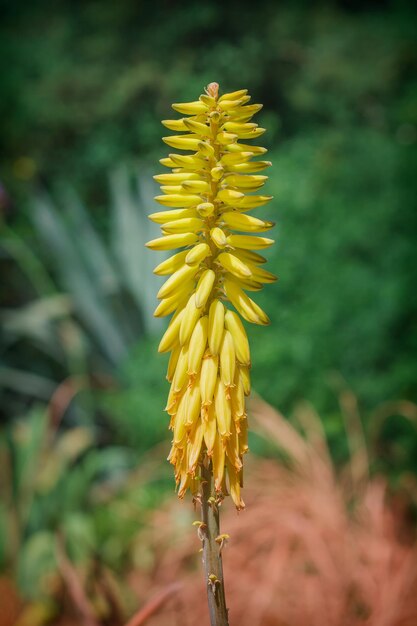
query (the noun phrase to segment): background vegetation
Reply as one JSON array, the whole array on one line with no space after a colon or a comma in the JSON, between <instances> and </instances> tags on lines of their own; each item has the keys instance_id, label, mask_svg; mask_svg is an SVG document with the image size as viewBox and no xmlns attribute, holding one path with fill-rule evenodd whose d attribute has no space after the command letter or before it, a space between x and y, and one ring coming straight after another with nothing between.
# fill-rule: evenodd
<instances>
[{"instance_id":1,"label":"background vegetation","mask_svg":"<svg viewBox=\"0 0 417 626\"><path fill-rule=\"evenodd\" d=\"M350 388L357 397L374 460L372 470L383 470L393 483L402 484L416 473L417 436L411 420L399 419L399 410L376 422L375 407L393 400L416 401L417 295L417 74L416 13L411 2L263 3L167 1L34 1L3 3L0 29L1 111L1 287L0 386L2 419L1 452L6 468L0 486L6 494L2 525L7 529L19 519L14 542L0 549L0 564L9 571L19 559L29 559L25 550L34 550L48 571L52 532L82 533L88 559L103 545L103 560L117 570L129 557L129 540L139 519L172 484L162 462L167 446L158 452L157 478L131 491L128 477L154 446L167 441L165 406L164 360L155 353L161 325L151 317L159 281L151 273L157 256L142 249L154 231L144 216L154 208L152 175L160 171L157 160L165 154L160 120L171 116L170 102L194 99L208 82L217 80L224 91L247 87L256 102L265 103L258 122L269 129L265 139L273 163L268 188L275 200L264 213L277 222L269 268L281 278L258 298L273 320L270 328L250 328L255 391L290 416L300 401L308 399L321 414L336 463L346 459L347 445L338 404L341 391ZM49 481L42 479L50 442L67 450ZM253 437L251 449L260 454L273 455L267 444ZM23 594L30 594L26 572L19 582ZM122 521L116 534L111 520L115 510Z\"/></svg>"}]
</instances>

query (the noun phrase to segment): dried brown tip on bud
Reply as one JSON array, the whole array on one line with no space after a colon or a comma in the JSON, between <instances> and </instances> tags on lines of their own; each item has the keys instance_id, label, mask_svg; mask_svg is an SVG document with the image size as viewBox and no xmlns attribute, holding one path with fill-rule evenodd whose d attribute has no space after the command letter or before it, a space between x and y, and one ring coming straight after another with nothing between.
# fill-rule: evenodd
<instances>
[{"instance_id":1,"label":"dried brown tip on bud","mask_svg":"<svg viewBox=\"0 0 417 626\"><path fill-rule=\"evenodd\" d=\"M216 99L218 98L219 86L219 84L215 82L211 82L206 88L206 93L210 96Z\"/></svg>"}]
</instances>

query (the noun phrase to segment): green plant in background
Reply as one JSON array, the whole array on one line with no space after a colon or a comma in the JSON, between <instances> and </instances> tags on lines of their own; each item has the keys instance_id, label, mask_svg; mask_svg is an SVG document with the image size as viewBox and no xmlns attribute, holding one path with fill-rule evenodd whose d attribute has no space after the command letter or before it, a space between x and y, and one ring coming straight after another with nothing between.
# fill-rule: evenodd
<instances>
[{"instance_id":1,"label":"green plant in background","mask_svg":"<svg viewBox=\"0 0 417 626\"><path fill-rule=\"evenodd\" d=\"M153 13L132 0L102 8L89 1L72 9L61 4L45 12L43 3L27 5L16 23L14 10L5 10L2 28L0 63L5 64L2 105L8 109L4 114L2 181L16 207L3 208L16 234L33 242L32 232L22 220L23 206L33 199L33 182L53 188L70 178L89 207L93 227L111 236L107 215L107 176L114 163L129 161L144 170L143 160L154 158L160 132L156 122L178 90L190 99L215 66L220 81L235 86L236 76L254 89L264 103L259 122L267 127L274 169L269 184L280 214L277 229L278 250L267 255L273 271L278 269L275 255L279 253L280 289L268 289L268 305L262 294L259 303L267 307L274 324L264 332L248 329L258 365L253 382L269 401L289 412L299 397L308 397L331 422L335 413L335 399L327 384L330 372L339 370L356 392L365 409L394 396L415 399L416 300L413 296L416 279L416 187L417 59L413 26L415 10L406 3L350 11L334 2L320 7L289 6L266 0L261 11L247 6L237 22L233 3L225 7L192 2L166 7L156 2ZM28 287L19 272L6 272L2 299L16 307L27 300ZM136 362L133 354L126 367L133 371ZM8 403L13 414L14 392ZM55 258L45 263L55 269ZM45 369L41 358L37 371ZM273 384L265 384L273 372ZM4 270L10 263L3 257Z\"/></svg>"},{"instance_id":2,"label":"green plant in background","mask_svg":"<svg viewBox=\"0 0 417 626\"><path fill-rule=\"evenodd\" d=\"M135 268L146 268L149 264L138 241L145 241L153 231L148 225L141 207L146 204L153 190L137 176L133 176L126 167L121 167L110 174L111 201L109 220L111 225L108 244L73 190L61 190L56 204L44 194L35 195L28 214L33 224L32 245L11 228L3 228L1 245L10 260L14 262L16 270L26 280L33 295L31 301L18 309L4 308L0 313L3 322L2 351L2 365L0 369L0 384L5 389L46 400L50 397L56 378L56 363L62 378L72 374L110 373L122 362L138 339L158 327L158 320L154 320L150 314L150 302L158 288L154 278ZM43 364L37 371L29 370L25 354L31 350Z\"/></svg>"},{"instance_id":3,"label":"green plant in background","mask_svg":"<svg viewBox=\"0 0 417 626\"><path fill-rule=\"evenodd\" d=\"M2 466L0 524L2 530L0 544L0 570L12 573L15 577L21 594L28 603L25 623L44 624L63 609L66 592L83 616L86 607L97 618L117 624L123 622L124 615L135 607L134 599L117 581L122 571L131 567L136 557L132 551L139 527L157 492L160 503L165 477L156 468L152 457L143 459L139 472L134 463L134 455L129 449L114 446L98 449L95 443L96 435L91 428L80 426L60 431L51 406L48 412L36 409L6 429L0 439L0 461ZM65 403L66 393L62 387L61 392ZM79 607L80 592L83 599Z\"/></svg>"},{"instance_id":4,"label":"green plant in background","mask_svg":"<svg viewBox=\"0 0 417 626\"><path fill-rule=\"evenodd\" d=\"M82 323L111 365L118 365L127 354L130 345L146 332L155 327L155 323L146 319L149 308L149 300L156 287L155 282L143 276L142 272L135 272L135 268L146 268L147 262L137 241L143 241L149 231L141 207L149 201L152 190L141 184L139 177L133 178L124 166L110 174L110 209L109 224L110 242L106 245L85 209L73 193L61 197L65 207L64 215L45 198L40 196L36 198L32 217L37 234L50 253L57 267L61 285L69 291Z\"/></svg>"},{"instance_id":5,"label":"green plant in background","mask_svg":"<svg viewBox=\"0 0 417 626\"><path fill-rule=\"evenodd\" d=\"M257 92L265 107L265 125L269 126L270 143L331 127L345 133L353 127L374 129L378 135L395 134L407 152L413 149L414 126L417 120L416 99L415 6L409 1L349 7L336 1L317 6L267 0L260 7L247 5L236 18L236 3L211 2L203 7L195 0L168 5L162 0L156 0L152 11L133 0L101 6L90 0L74 7L67 4L50 7L42 0L36 4L24 1L19 8L3 7L1 30L2 97L3 183L25 194L24 183L38 173L49 182L71 179L102 201L104 176L113 166L129 157L155 158L160 133L157 121L179 90L191 99L216 68L221 83L235 85L238 78Z\"/></svg>"},{"instance_id":6,"label":"green plant in background","mask_svg":"<svg viewBox=\"0 0 417 626\"><path fill-rule=\"evenodd\" d=\"M87 427L99 454L108 444L127 446L135 459L166 438L166 423L159 409L165 399L164 358L156 355L157 320L153 320L149 308L161 283L150 272L151 259L140 243L156 235L145 218L153 198L149 163L161 157L159 120L177 92L190 99L215 70L220 82L237 89L236 77L258 95L265 107L259 114L260 125L267 127L266 146L273 164L267 190L274 195L277 215L276 246L264 253L272 272L279 272L280 283L255 297L271 318L271 327L247 329L253 359L252 384L256 391L291 418L299 399L307 398L319 410L337 465L349 458L337 398L345 383L356 393L371 451L371 469L383 472L403 489L416 474L417 442L412 409L409 421L398 419L408 402L394 403L394 416L384 421L380 403L401 398L416 401L417 284L417 183L417 52L415 42L415 7L408 2L350 8L335 2L313 7L265 0L260 11L258 6L237 7L236 3L154 2L152 11L134 0L117 3L46 3L42 0L3 7L0 31L2 153L0 191L1 349L0 378L2 417L11 433L17 420L20 427L51 400L58 385L68 392L77 380L83 387L68 407L60 428ZM50 526L49 512L42 506L26 536ZM274 457L273 447L249 432L251 451ZM160 499L157 489L139 490L149 507ZM113 513L108 506L97 528L109 528ZM114 496L122 520L118 526L124 533L124 500ZM87 452L79 455L70 466L75 475ZM124 554L124 537L112 539ZM0 537L7 516L2 502ZM261 206L256 215L267 219ZM94 520L96 507L87 507ZM59 509L61 490L54 501Z\"/></svg>"}]
</instances>

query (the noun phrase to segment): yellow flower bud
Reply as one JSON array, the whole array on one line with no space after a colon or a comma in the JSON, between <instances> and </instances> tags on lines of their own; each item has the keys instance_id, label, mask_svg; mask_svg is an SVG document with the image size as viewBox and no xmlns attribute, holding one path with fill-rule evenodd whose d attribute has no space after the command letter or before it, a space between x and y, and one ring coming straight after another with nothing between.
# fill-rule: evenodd
<instances>
[{"instance_id":1,"label":"yellow flower bud","mask_svg":"<svg viewBox=\"0 0 417 626\"><path fill-rule=\"evenodd\" d=\"M231 333L225 329L220 350L220 369L221 379L225 387L226 398L227 396L230 400L230 393L229 391L233 384L236 362L236 357L233 339Z\"/></svg>"},{"instance_id":2,"label":"yellow flower bud","mask_svg":"<svg viewBox=\"0 0 417 626\"><path fill-rule=\"evenodd\" d=\"M250 365L250 355L249 344L245 329L238 315L229 309L225 316L225 326L232 336L235 348L236 355L238 362L244 365Z\"/></svg>"},{"instance_id":3,"label":"yellow flower bud","mask_svg":"<svg viewBox=\"0 0 417 626\"><path fill-rule=\"evenodd\" d=\"M251 268L237 257L231 253L225 252L218 255L217 259L220 264L229 272L239 278L250 277L252 274Z\"/></svg>"},{"instance_id":4,"label":"yellow flower bud","mask_svg":"<svg viewBox=\"0 0 417 626\"><path fill-rule=\"evenodd\" d=\"M217 425L215 413L215 407L213 403L208 407L207 416L203 421L204 440L207 450L207 454L210 458L212 456L217 434Z\"/></svg>"},{"instance_id":5,"label":"yellow flower bud","mask_svg":"<svg viewBox=\"0 0 417 626\"><path fill-rule=\"evenodd\" d=\"M216 279L216 275L214 271L210 269L206 269L203 273L200 278L196 288L196 304L197 308L201 308L205 306L209 298L213 288Z\"/></svg>"},{"instance_id":6,"label":"yellow flower bud","mask_svg":"<svg viewBox=\"0 0 417 626\"><path fill-rule=\"evenodd\" d=\"M215 356L208 353L203 359L201 370L200 382L202 405L202 409L211 405L213 401L214 391L217 379L218 371L218 365L219 359L217 355Z\"/></svg>"},{"instance_id":7,"label":"yellow flower bud","mask_svg":"<svg viewBox=\"0 0 417 626\"><path fill-rule=\"evenodd\" d=\"M186 256L185 257L185 262L190 265L196 264L197 263L201 263L207 256L211 255L211 251L209 246L205 243L199 243L190 250L185 251Z\"/></svg>"},{"instance_id":8,"label":"yellow flower bud","mask_svg":"<svg viewBox=\"0 0 417 626\"><path fill-rule=\"evenodd\" d=\"M194 380L200 369L202 358L206 348L208 319L206 315L198 320L192 333L189 344L188 370L188 374L191 380Z\"/></svg>"},{"instance_id":9,"label":"yellow flower bud","mask_svg":"<svg viewBox=\"0 0 417 626\"><path fill-rule=\"evenodd\" d=\"M172 274L179 269L183 265L188 253L187 250L178 253L169 258L162 262L153 270L156 275L162 276Z\"/></svg>"},{"instance_id":10,"label":"yellow flower bud","mask_svg":"<svg viewBox=\"0 0 417 626\"><path fill-rule=\"evenodd\" d=\"M224 305L218 300L213 300L210 306L209 313L208 340L209 346L212 354L217 356L220 346L224 330Z\"/></svg>"}]
</instances>

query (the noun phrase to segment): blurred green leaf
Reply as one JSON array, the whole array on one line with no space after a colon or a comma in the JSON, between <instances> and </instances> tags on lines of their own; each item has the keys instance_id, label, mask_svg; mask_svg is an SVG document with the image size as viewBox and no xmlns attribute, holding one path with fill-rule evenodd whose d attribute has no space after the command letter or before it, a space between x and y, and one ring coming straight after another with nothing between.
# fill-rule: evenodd
<instances>
[{"instance_id":1,"label":"blurred green leaf","mask_svg":"<svg viewBox=\"0 0 417 626\"><path fill-rule=\"evenodd\" d=\"M22 547L19 556L17 574L19 587L26 598L34 599L48 595L48 580L55 571L57 566L55 548L55 538L53 533L41 530L29 537Z\"/></svg>"},{"instance_id":2,"label":"blurred green leaf","mask_svg":"<svg viewBox=\"0 0 417 626\"><path fill-rule=\"evenodd\" d=\"M32 214L34 222L39 234L54 255L60 271L64 288L69 290L74 299L75 306L87 324L92 335L98 340L103 351L112 363L116 363L126 355L127 345L121 333L94 280L85 269L81 260L74 235L65 225L60 215L49 200L45 197L38 196L35 201Z\"/></svg>"},{"instance_id":3,"label":"blurred green leaf","mask_svg":"<svg viewBox=\"0 0 417 626\"><path fill-rule=\"evenodd\" d=\"M88 514L84 514L80 512L75 512L68 515L63 521L61 529L66 545L66 551L69 557L76 565L86 563L97 549L93 520Z\"/></svg>"}]
</instances>

